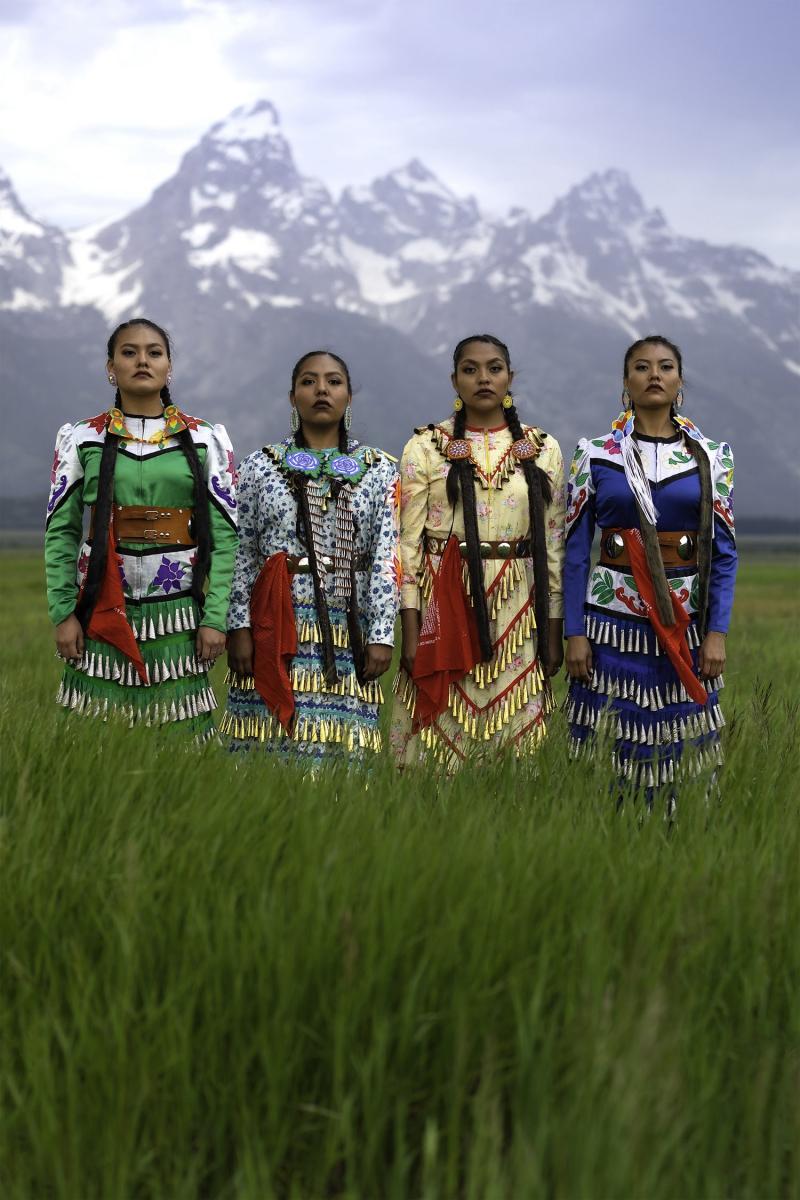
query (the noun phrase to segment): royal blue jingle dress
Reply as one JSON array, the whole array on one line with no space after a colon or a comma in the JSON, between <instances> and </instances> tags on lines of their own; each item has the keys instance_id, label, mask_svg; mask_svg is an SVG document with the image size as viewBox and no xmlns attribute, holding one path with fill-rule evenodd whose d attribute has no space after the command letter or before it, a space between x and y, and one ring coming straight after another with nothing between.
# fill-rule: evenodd
<instances>
[{"instance_id":1,"label":"royal blue jingle dress","mask_svg":"<svg viewBox=\"0 0 800 1200\"><path fill-rule=\"evenodd\" d=\"M629 568L590 562L595 528L638 528L637 507L623 468L619 444L612 433L579 442L571 465L567 502L567 532L564 581L565 636L585 635L591 643L594 675L590 683L572 679L566 706L574 751L590 750L603 713L607 714L614 740L613 757L618 774L640 788L652 788L670 784L687 769L693 774L707 764L721 763L719 731L724 722L718 699L723 677L704 681L709 700L704 706L691 700L658 641ZM705 439L688 420L684 422L710 462L713 514L706 628L726 634L731 614L737 561L733 516L733 460L730 445ZM657 513L657 531L696 531L700 525L701 488L698 464L687 448L684 429L667 438L635 436ZM700 589L697 566L666 567L667 582L689 617L687 639L695 671L701 637Z\"/></svg>"}]
</instances>

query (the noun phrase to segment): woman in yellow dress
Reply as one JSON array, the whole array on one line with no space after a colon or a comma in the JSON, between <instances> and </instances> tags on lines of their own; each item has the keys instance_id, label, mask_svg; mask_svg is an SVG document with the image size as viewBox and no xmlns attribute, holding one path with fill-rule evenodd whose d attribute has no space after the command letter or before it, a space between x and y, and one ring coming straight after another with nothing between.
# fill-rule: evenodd
<instances>
[{"instance_id":1,"label":"woman in yellow dress","mask_svg":"<svg viewBox=\"0 0 800 1200\"><path fill-rule=\"evenodd\" d=\"M483 333L460 341L453 354L454 417L418 429L406 446L401 461L402 654L392 721L391 742L398 765L409 766L429 756L452 772L463 762L511 746L519 754L534 750L544 736L546 718L553 705L549 679L562 663L562 572L564 541L564 492L562 455L557 441L537 427L521 424L509 389L513 379L508 348L495 337Z\"/></svg>"}]
</instances>

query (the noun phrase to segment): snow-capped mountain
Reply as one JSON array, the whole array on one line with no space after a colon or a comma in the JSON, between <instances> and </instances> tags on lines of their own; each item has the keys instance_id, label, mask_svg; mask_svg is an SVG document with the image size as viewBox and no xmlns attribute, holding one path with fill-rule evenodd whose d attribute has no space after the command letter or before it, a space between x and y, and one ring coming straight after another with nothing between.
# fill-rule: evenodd
<instances>
[{"instance_id":1,"label":"snow-capped mountain","mask_svg":"<svg viewBox=\"0 0 800 1200\"><path fill-rule=\"evenodd\" d=\"M537 218L519 208L500 218L488 218L473 199L458 197L418 159L336 199L323 184L300 173L273 105L260 100L212 126L144 205L114 223L68 235L34 220L23 208L5 174L0 174L0 381L19 403L11 411L41 412L41 435L19 420L20 463L47 457L52 432L60 421L99 409L108 399L94 381L102 377L104 328L141 311L171 328L179 351L175 375L183 405L228 421L243 453L283 428L289 372L295 357L314 344L331 345L353 361L362 434L398 451L413 424L442 415L449 405L449 348L466 332L489 327L510 342L522 408L560 437L567 453L579 435L604 429L616 411L622 351L632 338L656 329L684 345L691 416L712 433L731 438L739 454L738 498L752 514L791 512L797 486L796 448L769 432L782 422L794 428L800 384L800 276L743 247L714 245L673 232L659 209L648 209L628 176L614 169L588 177ZM77 344L79 353L59 368L56 347ZM4 490L31 485L12 468ZM770 422L754 419L755 408L768 405Z\"/></svg>"},{"instance_id":2,"label":"snow-capped mountain","mask_svg":"<svg viewBox=\"0 0 800 1200\"><path fill-rule=\"evenodd\" d=\"M57 294L62 273L69 259L66 236L55 228L34 220L20 202L6 173L0 167L0 310L13 311L38 311L50 306Z\"/></svg>"}]
</instances>

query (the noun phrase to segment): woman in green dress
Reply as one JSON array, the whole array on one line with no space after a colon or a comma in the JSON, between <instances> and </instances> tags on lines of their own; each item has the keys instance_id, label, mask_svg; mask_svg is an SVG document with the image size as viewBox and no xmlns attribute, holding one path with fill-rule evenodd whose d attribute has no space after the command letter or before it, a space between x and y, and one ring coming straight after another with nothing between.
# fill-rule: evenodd
<instances>
[{"instance_id":1,"label":"woman in green dress","mask_svg":"<svg viewBox=\"0 0 800 1200\"><path fill-rule=\"evenodd\" d=\"M45 550L49 615L54 624L57 654L66 662L57 701L70 710L102 719L114 713L152 725L174 724L200 738L212 733L215 702L207 671L225 648L226 615L237 540L234 456L225 428L182 413L170 400L171 348L167 332L143 317L120 324L108 340L107 379L116 390L113 407L95 417L62 426L57 436L47 511ZM89 535L84 539L84 511L90 508Z\"/></svg>"}]
</instances>

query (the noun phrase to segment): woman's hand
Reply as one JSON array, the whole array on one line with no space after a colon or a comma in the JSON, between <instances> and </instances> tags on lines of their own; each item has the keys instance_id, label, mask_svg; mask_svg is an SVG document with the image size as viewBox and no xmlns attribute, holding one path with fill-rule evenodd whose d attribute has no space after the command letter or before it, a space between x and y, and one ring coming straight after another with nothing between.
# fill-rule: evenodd
<instances>
[{"instance_id":1,"label":"woman's hand","mask_svg":"<svg viewBox=\"0 0 800 1200\"><path fill-rule=\"evenodd\" d=\"M699 649L698 666L700 676L704 678L715 678L723 673L726 662L726 644L725 635L719 632L709 631L704 639Z\"/></svg>"},{"instance_id":2,"label":"woman's hand","mask_svg":"<svg viewBox=\"0 0 800 1200\"><path fill-rule=\"evenodd\" d=\"M365 649L365 657L363 674L365 679L376 679L385 673L391 664L393 652L393 648L382 644L368 644Z\"/></svg>"},{"instance_id":3,"label":"woman's hand","mask_svg":"<svg viewBox=\"0 0 800 1200\"><path fill-rule=\"evenodd\" d=\"M201 625L198 629L196 640L196 656L202 661L206 661L213 665L217 658L224 652L226 644L226 634L210 627Z\"/></svg>"},{"instance_id":4,"label":"woman's hand","mask_svg":"<svg viewBox=\"0 0 800 1200\"><path fill-rule=\"evenodd\" d=\"M593 659L591 646L588 638L582 635L576 635L567 637L567 644L565 660L567 673L573 679L589 683L591 682L593 669Z\"/></svg>"},{"instance_id":5,"label":"woman's hand","mask_svg":"<svg viewBox=\"0 0 800 1200\"><path fill-rule=\"evenodd\" d=\"M78 660L83 657L84 647L84 633L81 625L76 615L72 614L55 626L55 637L58 654L64 659L69 661Z\"/></svg>"},{"instance_id":6,"label":"woman's hand","mask_svg":"<svg viewBox=\"0 0 800 1200\"><path fill-rule=\"evenodd\" d=\"M547 673L550 678L558 673L562 664L564 655L563 646L563 622L561 618L550 618L549 625L549 665Z\"/></svg>"},{"instance_id":7,"label":"woman's hand","mask_svg":"<svg viewBox=\"0 0 800 1200\"><path fill-rule=\"evenodd\" d=\"M415 609L402 609L401 614L402 637L401 648L401 665L409 676L413 676L414 663L419 642L420 622L420 612Z\"/></svg>"},{"instance_id":8,"label":"woman's hand","mask_svg":"<svg viewBox=\"0 0 800 1200\"><path fill-rule=\"evenodd\" d=\"M228 637L227 658L230 670L243 677L253 676L253 662L254 644L251 629L247 627L231 630Z\"/></svg>"}]
</instances>

